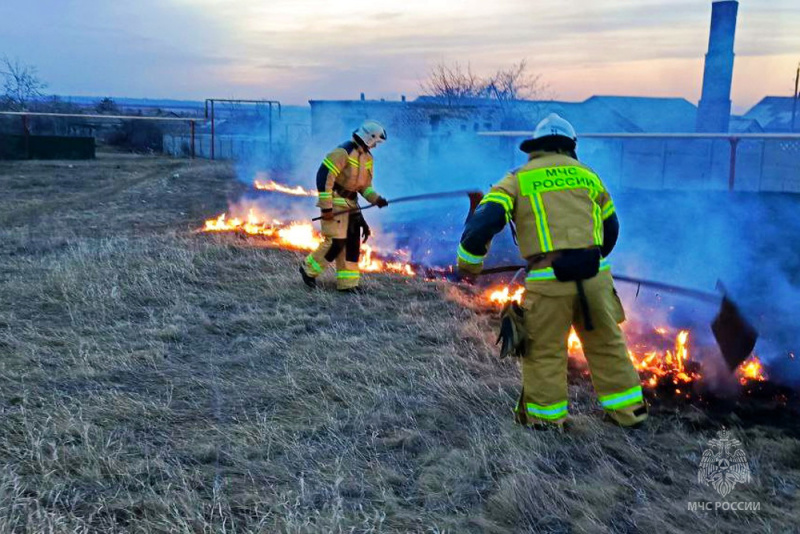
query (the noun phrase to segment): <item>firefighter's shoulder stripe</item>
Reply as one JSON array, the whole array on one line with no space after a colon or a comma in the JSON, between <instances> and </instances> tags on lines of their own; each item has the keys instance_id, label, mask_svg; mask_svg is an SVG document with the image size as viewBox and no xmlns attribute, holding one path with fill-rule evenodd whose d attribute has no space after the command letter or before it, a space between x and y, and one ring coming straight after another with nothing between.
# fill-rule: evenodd
<instances>
[{"instance_id":1,"label":"firefighter's shoulder stripe","mask_svg":"<svg viewBox=\"0 0 800 534\"><path fill-rule=\"evenodd\" d=\"M340 171L332 161L327 157L323 160L323 164L336 178L340 173Z\"/></svg>"},{"instance_id":2,"label":"firefighter's shoulder stripe","mask_svg":"<svg viewBox=\"0 0 800 534\"><path fill-rule=\"evenodd\" d=\"M492 190L482 199L479 205L482 205L490 202L499 203L503 208L505 213L506 223L512 219L514 208L514 200L511 196L504 192L499 190Z\"/></svg>"}]
</instances>

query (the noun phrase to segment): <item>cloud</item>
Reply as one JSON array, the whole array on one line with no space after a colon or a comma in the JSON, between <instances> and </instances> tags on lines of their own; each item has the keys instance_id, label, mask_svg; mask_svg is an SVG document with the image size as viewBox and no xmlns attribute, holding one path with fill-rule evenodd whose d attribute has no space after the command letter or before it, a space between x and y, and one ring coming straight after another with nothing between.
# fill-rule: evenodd
<instances>
[{"instance_id":1,"label":"cloud","mask_svg":"<svg viewBox=\"0 0 800 534\"><path fill-rule=\"evenodd\" d=\"M707 50L710 3L697 0L644 0L634 3L624 0L576 0L556 4L548 0L388 0L356 8L342 0L236 0L141 0L137 2L98 2L90 0L5 0L0 7L0 51L37 65L53 89L67 92L195 97L213 93L246 97L268 95L303 102L308 98L343 97L365 91L384 95L416 91L418 80L438 61L461 61L484 73L527 57L530 66L552 81L556 93L589 96L600 86L607 92L642 94L648 91L663 93L665 88L692 97L700 85L693 72ZM792 0L771 0L769 6L749 1L741 3L736 52L740 58L765 58L771 60L800 50L800 15ZM776 93L779 88L757 83L759 76L748 76L758 63L742 61L748 75L737 75L737 83Z\"/></svg>"}]
</instances>

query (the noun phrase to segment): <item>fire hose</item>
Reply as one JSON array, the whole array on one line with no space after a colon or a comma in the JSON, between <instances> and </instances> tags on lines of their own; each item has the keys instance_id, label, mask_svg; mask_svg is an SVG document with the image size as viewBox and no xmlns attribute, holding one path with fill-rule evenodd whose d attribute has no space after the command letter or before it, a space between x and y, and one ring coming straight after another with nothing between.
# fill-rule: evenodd
<instances>
[{"instance_id":1,"label":"fire hose","mask_svg":"<svg viewBox=\"0 0 800 534\"><path fill-rule=\"evenodd\" d=\"M653 281L615 274L613 278L619 281L638 285L636 296L642 287L669 292L716 304L720 301L720 309L710 326L722 354L730 369L736 369L753 352L758 336L758 332L742 314L737 306L729 296L721 281L717 281L716 288L720 294ZM485 269L479 274L487 275L527 270L526 266L515 265Z\"/></svg>"},{"instance_id":2,"label":"fire hose","mask_svg":"<svg viewBox=\"0 0 800 534\"><path fill-rule=\"evenodd\" d=\"M444 198L460 197L464 195L468 196L472 200L475 195L481 195L480 192L469 190L460 190L454 191L432 193L402 197L388 200L388 204L394 204L408 202L420 201ZM375 207L375 204L367 206L349 209L336 212L331 215L334 217L341 215L353 213L366 210ZM311 219L313 221L321 220L322 216Z\"/></svg>"},{"instance_id":3,"label":"fire hose","mask_svg":"<svg viewBox=\"0 0 800 534\"><path fill-rule=\"evenodd\" d=\"M744 317L735 303L731 300L722 284L718 280L716 289L721 293L721 302L719 311L712 323L711 328L725 361L731 369L735 369L753 352L759 333ZM706 302L715 303L720 301L719 294L621 275L614 275L615 280L637 285L637 297L642 287L671 292ZM466 196L470 199L469 216L474 212L483 196L481 192L472 190L459 190L409 196L388 200L389 204ZM515 265L484 269L480 275L486 275L527 270L526 266ZM358 212L375 207L375 204L363 208L358 207L333 213L333 217ZM314 221L321 220L322 216L311 219Z\"/></svg>"},{"instance_id":4,"label":"fire hose","mask_svg":"<svg viewBox=\"0 0 800 534\"><path fill-rule=\"evenodd\" d=\"M641 279L627 276L614 274L613 278L618 281L634 284L638 285L637 292L637 297L640 288L643 287L670 292L705 301L715 303L719 301L720 296L716 293L682 287L654 281ZM486 275L497 274L509 272L516 272L520 269L526 270L527 266L518 265L513 266L504 266L493 268L485 269L479 274ZM724 295L724 289L720 287L723 292Z\"/></svg>"}]
</instances>

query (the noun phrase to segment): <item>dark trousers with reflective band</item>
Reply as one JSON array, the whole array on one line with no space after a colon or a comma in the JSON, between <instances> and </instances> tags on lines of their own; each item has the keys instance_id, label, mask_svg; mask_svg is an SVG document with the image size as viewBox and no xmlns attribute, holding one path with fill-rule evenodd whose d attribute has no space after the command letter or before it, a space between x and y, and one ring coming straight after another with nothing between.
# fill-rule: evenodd
<instances>
[{"instance_id":1,"label":"dark trousers with reflective band","mask_svg":"<svg viewBox=\"0 0 800 534\"><path fill-rule=\"evenodd\" d=\"M516 410L516 420L524 425L540 422L561 423L568 417L567 366L569 329L573 324L580 339L591 372L593 385L603 408L619 423L626 426L638 423L647 417L639 376L629 357L625 340L619 325L624 319L624 312L613 286L613 280L609 271L601 271L597 276L583 282L594 330L586 331L575 283L543 279L528 279L524 304L526 333L528 337L527 352L521 360L523 388Z\"/></svg>"},{"instance_id":2,"label":"dark trousers with reflective band","mask_svg":"<svg viewBox=\"0 0 800 534\"><path fill-rule=\"evenodd\" d=\"M336 217L331 221L322 221L321 223L324 240L317 249L304 260L304 269L307 275L314 277L319 276L331 262L335 262L337 274L337 289L350 289L358 286L360 281L359 261L360 251L360 228L357 217L351 217L348 213Z\"/></svg>"}]
</instances>

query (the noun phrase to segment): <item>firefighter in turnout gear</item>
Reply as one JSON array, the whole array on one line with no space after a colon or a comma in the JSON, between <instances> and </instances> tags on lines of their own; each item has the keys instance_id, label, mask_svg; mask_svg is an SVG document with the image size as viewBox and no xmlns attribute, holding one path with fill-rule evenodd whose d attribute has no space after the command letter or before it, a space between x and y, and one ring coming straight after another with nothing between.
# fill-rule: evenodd
<instances>
[{"instance_id":1,"label":"firefighter in turnout gear","mask_svg":"<svg viewBox=\"0 0 800 534\"><path fill-rule=\"evenodd\" d=\"M381 208L389 203L372 188L373 172L373 158L370 150L387 139L385 130L377 121L367 120L353 133L352 139L339 146L325 157L317 173L318 203L322 213L321 227L324 240L316 250L307 257L300 268L301 277L308 286L316 288L316 279L325 269L328 264L335 261L337 276L337 290L351 292L356 291L360 282L359 260L361 243L369 238L370 230L360 211L348 214L340 212L359 208L357 198L359 193L369 202Z\"/></svg>"},{"instance_id":2,"label":"firefighter in turnout gear","mask_svg":"<svg viewBox=\"0 0 800 534\"><path fill-rule=\"evenodd\" d=\"M458 271L463 274L480 274L492 238L510 222L515 223L520 251L528 266L522 321L526 347L521 359L522 389L515 411L517 423L537 427L563 424L568 418L567 360L569 330L573 325L581 341L600 403L612 421L622 426L635 426L647 419L647 406L643 398L640 378L628 355L625 338L619 326L626 316L614 287L607 258L618 238L619 224L612 199L600 178L589 168L578 161L575 151L577 137L571 124L556 114L552 114L539 123L532 138L523 142L519 148L530 157L526 164L510 173L492 188L468 220L457 251Z\"/></svg>"}]
</instances>

